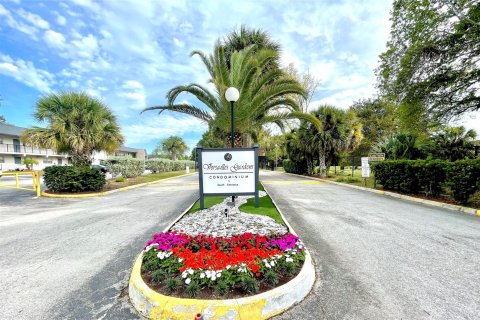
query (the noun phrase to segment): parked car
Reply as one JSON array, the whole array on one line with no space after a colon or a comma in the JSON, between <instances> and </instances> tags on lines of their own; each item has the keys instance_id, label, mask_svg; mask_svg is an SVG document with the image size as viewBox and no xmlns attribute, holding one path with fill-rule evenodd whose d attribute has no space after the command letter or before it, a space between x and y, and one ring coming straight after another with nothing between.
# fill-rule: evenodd
<instances>
[{"instance_id":1,"label":"parked car","mask_svg":"<svg viewBox=\"0 0 480 320\"><path fill-rule=\"evenodd\" d=\"M107 173L108 171L106 166L99 164L95 165L92 165L91 168L96 169L102 172L103 173Z\"/></svg>"}]
</instances>

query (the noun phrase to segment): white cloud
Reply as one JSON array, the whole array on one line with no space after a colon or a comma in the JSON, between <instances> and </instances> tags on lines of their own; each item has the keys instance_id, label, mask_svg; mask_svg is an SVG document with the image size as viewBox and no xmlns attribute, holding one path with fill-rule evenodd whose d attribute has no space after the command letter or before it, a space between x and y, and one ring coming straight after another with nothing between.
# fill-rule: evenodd
<instances>
[{"instance_id":1,"label":"white cloud","mask_svg":"<svg viewBox=\"0 0 480 320\"><path fill-rule=\"evenodd\" d=\"M54 30L46 30L44 34L44 38L48 45L55 48L60 49L64 49L66 44L65 43L65 37L61 33L53 31Z\"/></svg>"},{"instance_id":2,"label":"white cloud","mask_svg":"<svg viewBox=\"0 0 480 320\"><path fill-rule=\"evenodd\" d=\"M18 15L25 20L30 23L34 26L40 29L49 29L49 23L38 15L27 11L23 9L21 9L17 11Z\"/></svg>"},{"instance_id":3,"label":"white cloud","mask_svg":"<svg viewBox=\"0 0 480 320\"><path fill-rule=\"evenodd\" d=\"M128 80L123 82L122 87L122 92L118 95L129 100L127 103L129 108L136 109L140 110L146 108L146 95L144 86L140 82L133 80Z\"/></svg>"},{"instance_id":4,"label":"white cloud","mask_svg":"<svg viewBox=\"0 0 480 320\"><path fill-rule=\"evenodd\" d=\"M137 123L123 126L123 133L126 135L128 144L144 144L148 142L155 141L174 135L179 135L181 136L190 133L202 134L207 129L207 125L197 118L186 116L174 116L170 114L163 113L158 116L152 116L153 111L149 114L144 114L137 119Z\"/></svg>"},{"instance_id":5,"label":"white cloud","mask_svg":"<svg viewBox=\"0 0 480 320\"><path fill-rule=\"evenodd\" d=\"M0 74L7 76L12 77L18 81L23 83L38 90L42 92L50 91L51 86L54 82L54 76L47 71L41 69L37 69L32 62L19 59L14 60L9 56L0 54Z\"/></svg>"},{"instance_id":6,"label":"white cloud","mask_svg":"<svg viewBox=\"0 0 480 320\"><path fill-rule=\"evenodd\" d=\"M57 22L60 26L64 26L65 25L67 21L65 17L64 16L58 15L56 20Z\"/></svg>"},{"instance_id":7,"label":"white cloud","mask_svg":"<svg viewBox=\"0 0 480 320\"><path fill-rule=\"evenodd\" d=\"M174 38L173 41L176 46L182 48L185 46L185 43L176 38Z\"/></svg>"}]
</instances>

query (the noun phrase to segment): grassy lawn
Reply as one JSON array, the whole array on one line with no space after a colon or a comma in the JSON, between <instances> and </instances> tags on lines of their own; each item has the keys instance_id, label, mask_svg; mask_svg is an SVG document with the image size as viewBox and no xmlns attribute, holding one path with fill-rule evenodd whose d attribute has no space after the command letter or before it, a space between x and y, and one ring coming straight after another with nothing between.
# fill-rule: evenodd
<instances>
[{"instance_id":1,"label":"grassy lawn","mask_svg":"<svg viewBox=\"0 0 480 320\"><path fill-rule=\"evenodd\" d=\"M374 179L372 171L370 177L366 179L366 186L365 183L365 178L361 178L361 169L357 168L354 172L352 177L352 167L344 167L344 170L340 170L340 166L336 166L336 171L337 175L335 175L335 167L330 167L329 173L329 177L328 179L333 181L351 184L364 187L370 188L374 188ZM377 190L379 187L378 182L377 184Z\"/></svg>"},{"instance_id":2,"label":"grassy lawn","mask_svg":"<svg viewBox=\"0 0 480 320\"><path fill-rule=\"evenodd\" d=\"M285 224L278 211L274 205L270 197L267 194L267 196L259 198L259 206L257 209L255 206L255 199L253 198L248 199L246 204L239 207L242 212L260 215L264 215L273 218L276 222L280 224L285 225ZM204 200L205 208L209 208L213 206L222 202L225 198L225 196L206 196ZM198 200L194 205L189 211L189 214L200 210L200 205ZM263 185L259 183L259 191L265 191Z\"/></svg>"},{"instance_id":3,"label":"grassy lawn","mask_svg":"<svg viewBox=\"0 0 480 320\"><path fill-rule=\"evenodd\" d=\"M133 178L129 178L124 182L115 182L115 179L108 180L105 187L105 191L112 190L128 186L145 183L151 182L164 179L173 177L185 174L187 172L184 170L182 171L164 172L144 175L137 177Z\"/></svg>"}]
</instances>

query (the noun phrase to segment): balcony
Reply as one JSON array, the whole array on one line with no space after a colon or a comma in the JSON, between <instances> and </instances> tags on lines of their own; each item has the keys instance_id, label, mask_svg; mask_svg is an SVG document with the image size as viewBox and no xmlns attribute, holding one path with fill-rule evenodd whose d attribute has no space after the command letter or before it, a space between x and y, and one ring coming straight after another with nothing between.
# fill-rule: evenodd
<instances>
[{"instance_id":1,"label":"balcony","mask_svg":"<svg viewBox=\"0 0 480 320\"><path fill-rule=\"evenodd\" d=\"M19 145L15 144L0 144L0 154L18 154L22 155L49 156L59 156L63 157L67 155L65 154L60 154L55 151L51 149L43 149L30 146Z\"/></svg>"}]
</instances>

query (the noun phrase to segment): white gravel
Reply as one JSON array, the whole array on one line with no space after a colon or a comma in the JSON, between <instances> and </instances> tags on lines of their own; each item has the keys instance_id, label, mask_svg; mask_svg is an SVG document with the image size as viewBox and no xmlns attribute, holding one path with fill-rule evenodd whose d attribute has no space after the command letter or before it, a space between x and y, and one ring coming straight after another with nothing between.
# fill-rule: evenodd
<instances>
[{"instance_id":1,"label":"white gravel","mask_svg":"<svg viewBox=\"0 0 480 320\"><path fill-rule=\"evenodd\" d=\"M253 196L239 196L235 202L235 206L228 205L227 203L231 202L231 197L226 197L222 203L213 206L207 209L202 210L186 215L171 228L171 230L192 235L204 234L212 236L231 236L241 234L248 232L263 235L276 233L283 234L288 232L286 227L277 223L274 219L269 217L260 215L245 213L239 210L239 207L247 202L247 199ZM258 193L260 197L267 196L263 190ZM228 216L224 215L227 208Z\"/></svg>"}]
</instances>

